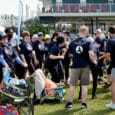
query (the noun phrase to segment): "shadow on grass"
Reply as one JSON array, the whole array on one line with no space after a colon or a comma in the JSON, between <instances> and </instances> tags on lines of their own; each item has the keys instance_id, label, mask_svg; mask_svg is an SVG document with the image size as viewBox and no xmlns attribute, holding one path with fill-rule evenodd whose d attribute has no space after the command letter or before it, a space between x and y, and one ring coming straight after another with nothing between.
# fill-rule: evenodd
<instances>
[{"instance_id":1,"label":"shadow on grass","mask_svg":"<svg viewBox=\"0 0 115 115\"><path fill-rule=\"evenodd\" d=\"M64 87L64 89L68 89L69 87L70 86L66 84Z\"/></svg>"},{"instance_id":2,"label":"shadow on grass","mask_svg":"<svg viewBox=\"0 0 115 115\"><path fill-rule=\"evenodd\" d=\"M66 110L64 109L52 112L46 113L43 115L115 115L114 113L115 111L107 108L108 109L104 109L95 111L92 111L88 110L87 112L87 109L83 110L84 109L76 108L78 109Z\"/></svg>"},{"instance_id":3,"label":"shadow on grass","mask_svg":"<svg viewBox=\"0 0 115 115\"><path fill-rule=\"evenodd\" d=\"M102 99L104 100L112 98L111 97L111 95L109 94L107 95L105 95Z\"/></svg>"},{"instance_id":4,"label":"shadow on grass","mask_svg":"<svg viewBox=\"0 0 115 115\"><path fill-rule=\"evenodd\" d=\"M36 100L34 103L34 105L38 105L39 104L40 105L44 105L45 104L50 105L61 104L60 100L59 99L55 99L51 98L53 99L46 99L40 104L40 100ZM65 101L64 99L63 103L67 102Z\"/></svg>"},{"instance_id":5,"label":"shadow on grass","mask_svg":"<svg viewBox=\"0 0 115 115\"><path fill-rule=\"evenodd\" d=\"M64 107L67 102L67 100L65 100L62 102L61 103L59 99L45 99L42 104L40 104L40 100L39 100L35 102L34 101L34 105L45 106L43 105L48 106L52 106L53 108L53 104L54 106L59 104L61 107L63 104L63 109ZM81 100L80 100L75 99L73 100L74 104L81 104Z\"/></svg>"},{"instance_id":6,"label":"shadow on grass","mask_svg":"<svg viewBox=\"0 0 115 115\"><path fill-rule=\"evenodd\" d=\"M99 94L104 94L109 92L109 89L108 88L100 87L98 88L97 88L96 92L97 96ZM91 95L92 93L92 87L88 88L88 95Z\"/></svg>"},{"instance_id":7,"label":"shadow on grass","mask_svg":"<svg viewBox=\"0 0 115 115\"><path fill-rule=\"evenodd\" d=\"M61 110L60 110L48 113L44 114L45 115L74 115L72 114L76 113L82 109L77 109L67 110L63 109Z\"/></svg>"},{"instance_id":8,"label":"shadow on grass","mask_svg":"<svg viewBox=\"0 0 115 115\"><path fill-rule=\"evenodd\" d=\"M115 112L115 110L110 109L106 108L105 109L94 111L93 111L87 114L90 115L115 115L115 113L112 112Z\"/></svg>"}]
</instances>

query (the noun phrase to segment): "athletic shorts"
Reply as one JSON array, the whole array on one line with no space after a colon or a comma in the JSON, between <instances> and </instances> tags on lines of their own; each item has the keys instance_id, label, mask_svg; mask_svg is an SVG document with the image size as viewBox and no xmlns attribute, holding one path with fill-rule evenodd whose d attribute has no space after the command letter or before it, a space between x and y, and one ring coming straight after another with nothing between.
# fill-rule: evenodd
<instances>
[{"instance_id":1,"label":"athletic shorts","mask_svg":"<svg viewBox=\"0 0 115 115\"><path fill-rule=\"evenodd\" d=\"M112 68L111 74L112 78L115 78L115 68Z\"/></svg>"},{"instance_id":2,"label":"athletic shorts","mask_svg":"<svg viewBox=\"0 0 115 115\"><path fill-rule=\"evenodd\" d=\"M76 68L78 69L73 69L71 70L71 74L69 82L70 85L75 86L77 85L78 81L79 80L80 80L80 84L83 85L88 85L89 83L89 77L90 69L88 68Z\"/></svg>"}]
</instances>

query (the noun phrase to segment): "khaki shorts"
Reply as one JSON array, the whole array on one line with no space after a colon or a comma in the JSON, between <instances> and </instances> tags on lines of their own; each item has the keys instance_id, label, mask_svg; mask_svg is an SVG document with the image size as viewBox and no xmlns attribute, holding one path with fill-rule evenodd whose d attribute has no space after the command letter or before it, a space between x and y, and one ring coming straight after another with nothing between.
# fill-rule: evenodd
<instances>
[{"instance_id":1,"label":"khaki shorts","mask_svg":"<svg viewBox=\"0 0 115 115\"><path fill-rule=\"evenodd\" d=\"M80 80L81 85L88 85L89 83L89 77L90 69L88 68L76 68L78 69L73 69L71 70L71 74L69 84L75 86L77 85L78 80Z\"/></svg>"},{"instance_id":2,"label":"khaki shorts","mask_svg":"<svg viewBox=\"0 0 115 115\"><path fill-rule=\"evenodd\" d=\"M115 68L112 68L111 74L112 78L115 78Z\"/></svg>"}]
</instances>

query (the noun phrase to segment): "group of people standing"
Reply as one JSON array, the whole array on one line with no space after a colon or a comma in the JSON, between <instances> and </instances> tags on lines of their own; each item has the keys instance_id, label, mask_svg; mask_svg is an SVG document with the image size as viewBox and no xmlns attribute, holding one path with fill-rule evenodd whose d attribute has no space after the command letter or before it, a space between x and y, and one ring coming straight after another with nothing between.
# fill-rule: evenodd
<instances>
[{"instance_id":1,"label":"group of people standing","mask_svg":"<svg viewBox=\"0 0 115 115\"><path fill-rule=\"evenodd\" d=\"M39 68L41 69L45 68L45 75L46 73L46 76L49 71L51 74L51 78L55 83L59 83L62 80L64 80L64 76L63 65L65 65L65 70L68 70L64 73L66 74L66 79L68 79L69 75L69 64L70 60L71 59L65 60L67 59L63 59L68 56L65 50L67 46L65 42L65 40L69 33L67 32L69 31L63 31L61 36L58 36L58 33L54 33L52 37L52 38L47 34L44 36L42 32L39 32L31 37L29 32L27 31L23 31L22 34L22 39L20 39L20 41L18 45L17 44L17 39L12 37L14 33L13 30L10 28L6 28L5 31L6 35L4 35L0 36L0 70L2 75L2 68L7 67L11 69L12 77L18 76L16 77L21 78L25 75L27 68L28 70L30 75L35 72L35 70ZM62 59L66 61L61 62L60 60ZM67 62L68 60L69 60L69 61L67 65ZM2 82L2 78L1 76L1 80Z\"/></svg>"},{"instance_id":2,"label":"group of people standing","mask_svg":"<svg viewBox=\"0 0 115 115\"><path fill-rule=\"evenodd\" d=\"M115 109L115 92L114 87L115 83L115 56L114 52L115 48L115 27L111 26L109 29L109 35L107 35L111 38L109 40L103 39L101 37L101 30L97 29L94 33L93 37L89 37L88 34L88 30L89 31L87 26L81 26L79 30L79 34L77 38L73 39L71 39L69 35L69 31L65 30L59 33L54 33L52 37L52 38L47 34L44 36L42 32L39 32L31 37L29 32L27 31L23 31L22 34L22 38L17 46L17 41L13 37L14 31L10 28L6 28L5 31L6 35L4 35L0 36L0 80L2 83L2 68L5 67L10 68L12 77L18 76L17 77L21 78L26 74L24 74L28 68L28 70L30 75L35 72L35 70L39 68L44 70L46 77L50 72L51 76L51 80L55 82L56 83L58 83L62 81L66 83L69 83L70 87L69 92L69 98L67 103L65 106L66 109L71 109L72 107L73 99L76 85L78 84L78 81L80 81L80 91L79 96L82 100L82 106L81 106L83 109L88 107L86 102L87 94L87 86L89 83L89 74L91 69L93 79L92 98L93 99L97 98L96 97L97 81L103 80L103 70L104 62L108 62L110 64L109 69L108 75L112 75L111 81L108 82L111 83L112 90L112 103L108 105L107 106L107 107ZM71 73L70 71L69 67L70 69L71 67Z\"/></svg>"},{"instance_id":3,"label":"group of people standing","mask_svg":"<svg viewBox=\"0 0 115 115\"><path fill-rule=\"evenodd\" d=\"M87 94L87 86L89 82L89 73L91 69L93 79L92 98L93 99L97 98L96 97L97 82L98 82L101 80L103 80L103 64L106 62L110 64L109 69L109 77L110 77L111 74L111 82L109 78L109 80L109 81L111 84L112 99L112 103L105 105L109 108L115 109L115 91L114 87L115 83L114 84L115 76L115 56L114 52L115 48L115 26L111 26L109 29L108 37L109 35L110 39L103 39L101 35L102 35L101 30L99 29L96 30L93 37L88 37L88 28L85 26L81 26L79 32L79 37L70 43L69 47L69 51L73 54L72 61L73 62L72 65L71 74L69 82L70 86L69 92L69 96L67 104L65 106L66 109L71 109L72 107L73 100L76 84L77 86L78 80L80 80L81 92L79 97L81 98L82 102L81 108L84 109L88 107L86 102ZM98 77L99 75L99 79Z\"/></svg>"}]
</instances>

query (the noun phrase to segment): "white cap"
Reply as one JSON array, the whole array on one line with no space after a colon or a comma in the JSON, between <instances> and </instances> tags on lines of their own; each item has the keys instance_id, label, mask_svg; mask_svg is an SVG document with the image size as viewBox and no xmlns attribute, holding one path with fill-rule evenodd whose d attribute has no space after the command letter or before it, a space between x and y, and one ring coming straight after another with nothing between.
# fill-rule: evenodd
<instances>
[{"instance_id":1,"label":"white cap","mask_svg":"<svg viewBox=\"0 0 115 115\"><path fill-rule=\"evenodd\" d=\"M35 34L31 37L34 38L38 38L38 36L39 35Z\"/></svg>"}]
</instances>

